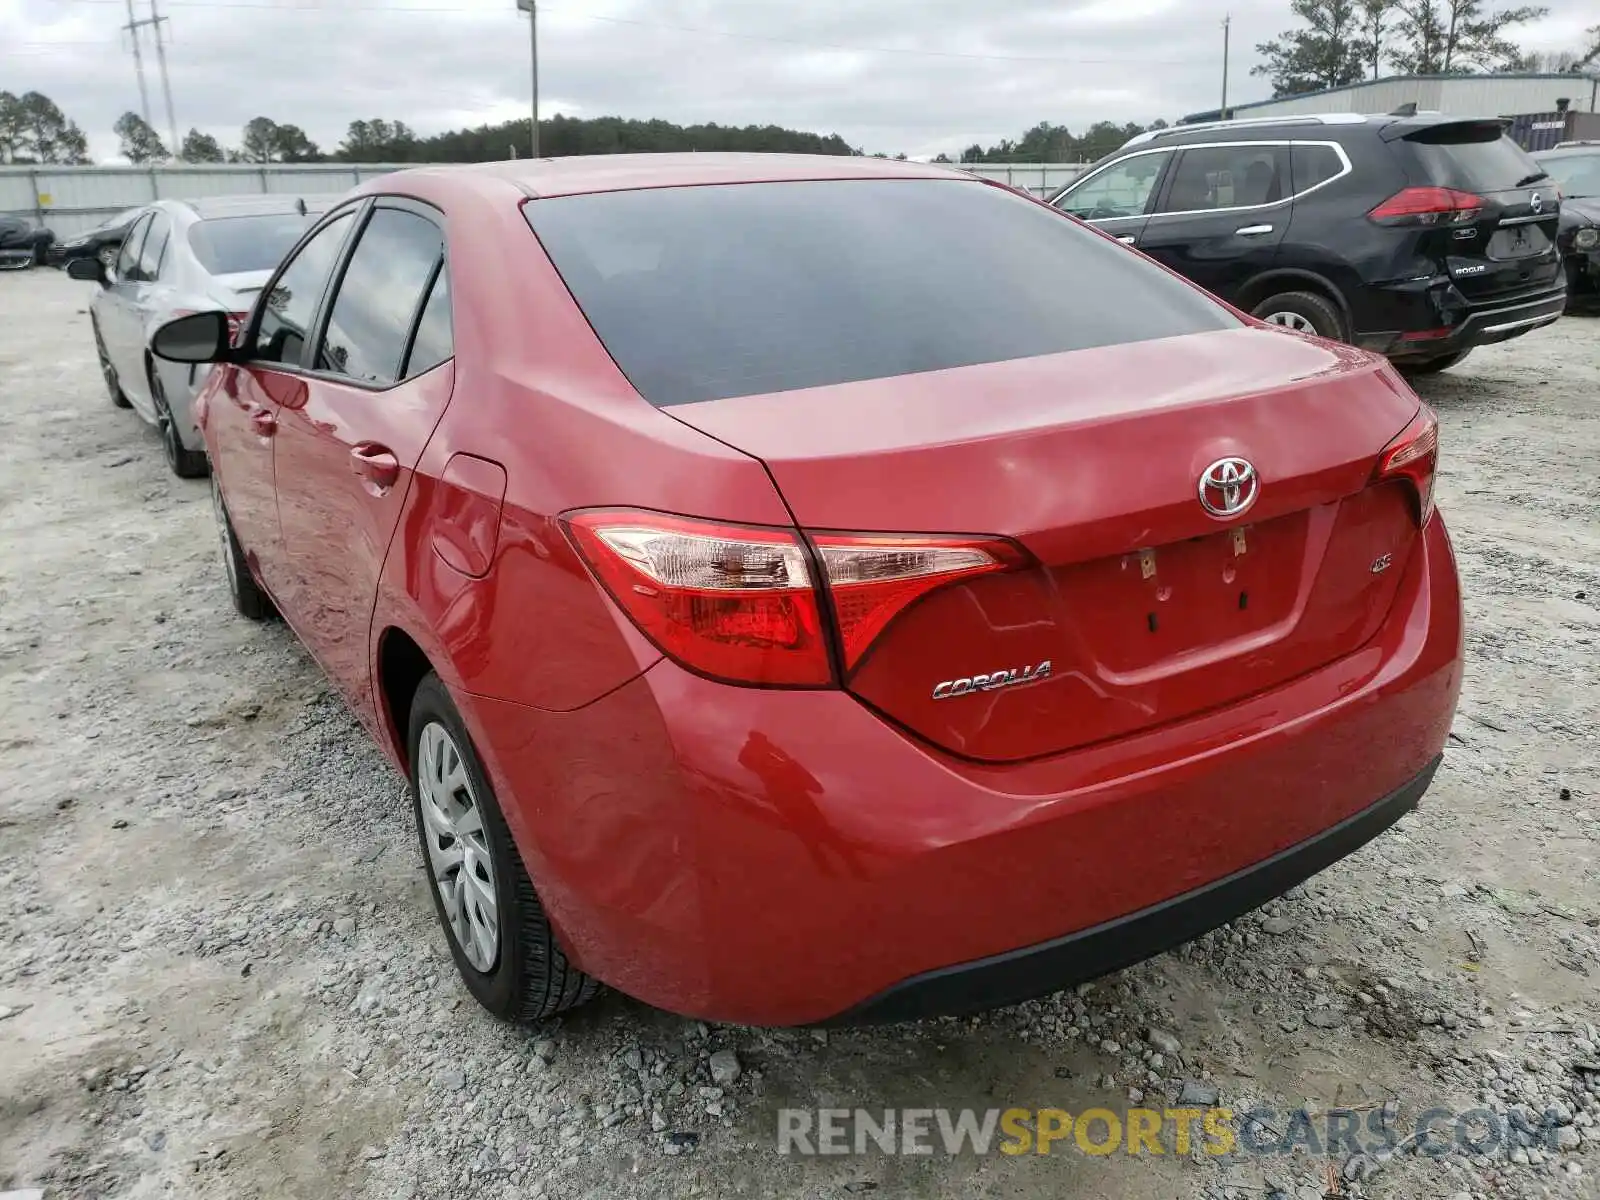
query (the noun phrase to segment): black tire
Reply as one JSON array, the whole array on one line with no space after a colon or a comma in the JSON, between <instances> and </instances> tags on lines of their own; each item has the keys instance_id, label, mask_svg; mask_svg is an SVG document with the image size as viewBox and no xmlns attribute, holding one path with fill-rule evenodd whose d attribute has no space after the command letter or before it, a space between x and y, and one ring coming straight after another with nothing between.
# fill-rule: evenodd
<instances>
[{"instance_id":1,"label":"black tire","mask_svg":"<svg viewBox=\"0 0 1600 1200\"><path fill-rule=\"evenodd\" d=\"M260 587L251 574L244 554L233 529L219 485L213 474L211 481L212 498L224 568L234 606L240 614L251 620L262 621L270 619L276 611L269 596Z\"/></svg>"},{"instance_id":2,"label":"black tire","mask_svg":"<svg viewBox=\"0 0 1600 1200\"><path fill-rule=\"evenodd\" d=\"M1471 353L1471 347L1455 353L1423 361L1403 361L1396 364L1398 370L1409 376L1419 376L1436 374L1457 365Z\"/></svg>"},{"instance_id":3,"label":"black tire","mask_svg":"<svg viewBox=\"0 0 1600 1200\"><path fill-rule=\"evenodd\" d=\"M191 451L184 446L168 403L159 373L152 365L149 370L152 405L156 413L158 429L162 441L164 456L170 468L177 477L187 479L204 477L209 471L209 462L205 451Z\"/></svg>"},{"instance_id":4,"label":"black tire","mask_svg":"<svg viewBox=\"0 0 1600 1200\"><path fill-rule=\"evenodd\" d=\"M105 348L96 322L92 318L91 322L100 369L110 398L114 406L121 408L131 408L131 403L121 388L115 367L111 362Z\"/></svg>"},{"instance_id":5,"label":"black tire","mask_svg":"<svg viewBox=\"0 0 1600 1200\"><path fill-rule=\"evenodd\" d=\"M518 1023L539 1021L592 1000L602 985L573 966L563 954L520 857L470 737L443 683L431 671L418 686L411 704L407 744L414 811L430 893L458 970L469 991L488 1012L502 1019ZM485 971L472 962L457 937L432 865L430 824L424 819L422 738L430 726L442 727L458 756L471 792L453 791L452 796L465 799L464 809L475 808L481 823L481 844L469 836L465 841L487 853L498 921L498 938L494 958ZM444 853L461 841L443 836L439 846ZM456 872L473 869L469 859Z\"/></svg>"},{"instance_id":6,"label":"black tire","mask_svg":"<svg viewBox=\"0 0 1600 1200\"><path fill-rule=\"evenodd\" d=\"M1253 309L1251 314L1270 323L1280 324L1332 340L1348 341L1343 316L1334 302L1318 294L1302 291L1277 293L1265 299Z\"/></svg>"}]
</instances>

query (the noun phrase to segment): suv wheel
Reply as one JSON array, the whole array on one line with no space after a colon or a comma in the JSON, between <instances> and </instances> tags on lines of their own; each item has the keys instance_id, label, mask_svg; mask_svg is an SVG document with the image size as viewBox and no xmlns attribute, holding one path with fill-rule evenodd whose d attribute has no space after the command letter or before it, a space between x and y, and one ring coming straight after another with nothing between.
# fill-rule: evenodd
<instances>
[{"instance_id":1,"label":"suv wheel","mask_svg":"<svg viewBox=\"0 0 1600 1200\"><path fill-rule=\"evenodd\" d=\"M1400 362L1396 364L1398 370L1407 375L1429 375L1441 372L1459 363L1472 351L1468 348L1445 356L1418 362Z\"/></svg>"},{"instance_id":2,"label":"suv wheel","mask_svg":"<svg viewBox=\"0 0 1600 1200\"><path fill-rule=\"evenodd\" d=\"M535 1021L578 1006L595 996L601 984L573 967L562 952L517 851L467 731L445 687L435 674L428 674L417 689L411 706L408 737L411 784L419 832L435 906L461 977L472 994L492 1015L511 1021Z\"/></svg>"},{"instance_id":3,"label":"suv wheel","mask_svg":"<svg viewBox=\"0 0 1600 1200\"><path fill-rule=\"evenodd\" d=\"M1256 306L1252 314L1267 323L1334 340L1346 340L1342 316L1334 303L1322 296L1311 292L1297 291L1273 295Z\"/></svg>"}]
</instances>

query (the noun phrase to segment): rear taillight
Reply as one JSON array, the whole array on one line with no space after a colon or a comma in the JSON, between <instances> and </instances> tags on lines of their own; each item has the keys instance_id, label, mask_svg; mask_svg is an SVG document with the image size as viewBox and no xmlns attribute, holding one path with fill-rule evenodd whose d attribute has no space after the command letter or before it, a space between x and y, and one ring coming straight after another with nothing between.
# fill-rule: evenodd
<instances>
[{"instance_id":1,"label":"rear taillight","mask_svg":"<svg viewBox=\"0 0 1600 1200\"><path fill-rule=\"evenodd\" d=\"M812 535L827 578L846 672L851 671L890 622L916 600L956 579L1001 571L1022 564L1026 556L1011 543L996 539L900 537L828 533Z\"/></svg>"},{"instance_id":2,"label":"rear taillight","mask_svg":"<svg viewBox=\"0 0 1600 1200\"><path fill-rule=\"evenodd\" d=\"M1374 474L1374 482L1401 480L1409 482L1415 490L1419 506L1419 525L1425 525L1434 511L1433 495L1438 455L1438 428L1435 413L1424 404L1409 423L1381 452Z\"/></svg>"},{"instance_id":3,"label":"rear taillight","mask_svg":"<svg viewBox=\"0 0 1600 1200\"><path fill-rule=\"evenodd\" d=\"M228 313L227 318L230 344L237 346L245 323L248 317L248 313Z\"/></svg>"},{"instance_id":4,"label":"rear taillight","mask_svg":"<svg viewBox=\"0 0 1600 1200\"><path fill-rule=\"evenodd\" d=\"M834 681L820 585L812 564L819 563L825 576L835 634L847 672L896 616L924 595L956 579L1008 569L1027 560L1024 553L1004 540L830 533L814 536L815 558L798 531L718 523L637 510L594 510L570 514L564 522L576 549L612 597L649 639L683 666L716 680L759 686L827 686Z\"/></svg>"},{"instance_id":5,"label":"rear taillight","mask_svg":"<svg viewBox=\"0 0 1600 1200\"><path fill-rule=\"evenodd\" d=\"M1427 186L1405 188L1371 210L1367 216L1376 223L1391 226L1428 226L1461 224L1476 220L1486 203L1483 198L1475 194L1450 188Z\"/></svg>"}]
</instances>

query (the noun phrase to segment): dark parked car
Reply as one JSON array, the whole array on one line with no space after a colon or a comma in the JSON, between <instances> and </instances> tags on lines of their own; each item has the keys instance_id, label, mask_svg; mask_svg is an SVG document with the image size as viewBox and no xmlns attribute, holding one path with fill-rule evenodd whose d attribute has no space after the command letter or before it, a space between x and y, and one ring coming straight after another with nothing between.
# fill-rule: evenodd
<instances>
[{"instance_id":1,"label":"dark parked car","mask_svg":"<svg viewBox=\"0 0 1600 1200\"><path fill-rule=\"evenodd\" d=\"M119 212L97 227L59 246L51 257L54 262L62 263L81 258L97 258L108 270L114 265L123 242L134 223L147 209L144 205Z\"/></svg>"},{"instance_id":2,"label":"dark parked car","mask_svg":"<svg viewBox=\"0 0 1600 1200\"><path fill-rule=\"evenodd\" d=\"M1273 323L1345 341L1385 354L1406 370L1431 371L1451 366L1478 345L1507 340L1558 319L1565 306L1565 284L1556 242L1560 194L1539 165L1505 135L1500 122L1429 114L1377 116L1331 114L1188 125L1141 134L1051 198L1052 203L1157 259L1244 310Z\"/></svg>"},{"instance_id":3,"label":"dark parked car","mask_svg":"<svg viewBox=\"0 0 1600 1200\"><path fill-rule=\"evenodd\" d=\"M1570 309L1600 310L1600 142L1566 144L1536 155L1535 159L1559 185L1563 196L1557 244L1567 271Z\"/></svg>"},{"instance_id":4,"label":"dark parked car","mask_svg":"<svg viewBox=\"0 0 1600 1200\"><path fill-rule=\"evenodd\" d=\"M25 218L0 213L0 269L18 269L38 265L44 262L55 239L50 229L35 227Z\"/></svg>"},{"instance_id":5,"label":"dark parked car","mask_svg":"<svg viewBox=\"0 0 1600 1200\"><path fill-rule=\"evenodd\" d=\"M1416 805L1436 770L1461 687L1461 609L1453 550L1434 501L1437 421L1386 361L1271 329L1028 197L936 166L848 157L650 153L521 161L377 176L332 209L277 269L237 338L220 310L180 316L154 333L155 354L215 364L196 402L211 462L222 566L241 614L281 612L412 785L428 883L465 986L494 1014L537 1020L582 1002L601 979L648 1003L713 1020L765 1024L910 1018L1011 1003L1122 967L1230 920L1350 853Z\"/></svg>"}]
</instances>

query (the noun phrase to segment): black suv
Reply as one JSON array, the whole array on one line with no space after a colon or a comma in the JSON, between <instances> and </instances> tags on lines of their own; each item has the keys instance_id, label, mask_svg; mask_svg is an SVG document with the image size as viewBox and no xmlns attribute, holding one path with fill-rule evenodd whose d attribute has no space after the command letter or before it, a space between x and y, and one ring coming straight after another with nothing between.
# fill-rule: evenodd
<instances>
[{"instance_id":1,"label":"black suv","mask_svg":"<svg viewBox=\"0 0 1600 1200\"><path fill-rule=\"evenodd\" d=\"M1556 244L1560 193L1542 168L1506 136L1501 122L1429 114L1376 116L1329 114L1184 125L1140 135L1050 198L1051 203L1150 255L1231 303L1267 321L1341 340L1387 355L1407 371L1428 372L1452 366L1476 346L1511 339L1561 317L1567 288Z\"/></svg>"}]
</instances>

